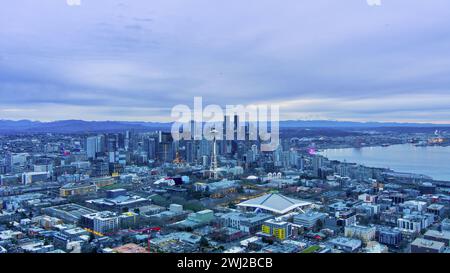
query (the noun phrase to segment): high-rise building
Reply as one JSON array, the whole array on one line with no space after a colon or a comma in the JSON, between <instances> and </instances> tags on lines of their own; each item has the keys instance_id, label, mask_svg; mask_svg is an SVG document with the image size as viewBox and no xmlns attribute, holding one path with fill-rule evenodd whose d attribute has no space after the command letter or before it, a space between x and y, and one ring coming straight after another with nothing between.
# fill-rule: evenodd
<instances>
[{"instance_id":1,"label":"high-rise building","mask_svg":"<svg viewBox=\"0 0 450 273\"><path fill-rule=\"evenodd\" d=\"M193 163L196 159L196 145L194 140L191 140L186 142L186 161L189 163Z\"/></svg>"},{"instance_id":2,"label":"high-rise building","mask_svg":"<svg viewBox=\"0 0 450 273\"><path fill-rule=\"evenodd\" d=\"M131 135L130 131L127 130L124 137L124 147L125 151L128 151L130 147Z\"/></svg>"},{"instance_id":3,"label":"high-rise building","mask_svg":"<svg viewBox=\"0 0 450 273\"><path fill-rule=\"evenodd\" d=\"M320 155L315 155L313 159L313 172L315 176L319 177L320 175L320 171L323 166L324 162L324 157Z\"/></svg>"},{"instance_id":4,"label":"high-rise building","mask_svg":"<svg viewBox=\"0 0 450 273\"><path fill-rule=\"evenodd\" d=\"M156 158L157 153L156 152L157 142L155 138L154 137L150 137L144 140L144 152L146 152L149 160L155 160Z\"/></svg>"},{"instance_id":5,"label":"high-rise building","mask_svg":"<svg viewBox=\"0 0 450 273\"><path fill-rule=\"evenodd\" d=\"M97 142L97 137L93 136L95 137L88 137L86 140L86 149L87 157L90 159L95 159L96 157L98 141Z\"/></svg>"},{"instance_id":6,"label":"high-rise building","mask_svg":"<svg viewBox=\"0 0 450 273\"><path fill-rule=\"evenodd\" d=\"M200 157L204 156L208 156L208 158L211 154L211 144L205 139L203 139L199 141L199 155Z\"/></svg>"},{"instance_id":7,"label":"high-rise building","mask_svg":"<svg viewBox=\"0 0 450 273\"><path fill-rule=\"evenodd\" d=\"M110 163L99 160L96 160L92 165L92 176L97 177L101 177L108 176L110 173L109 168L109 164Z\"/></svg>"},{"instance_id":8,"label":"high-rise building","mask_svg":"<svg viewBox=\"0 0 450 273\"><path fill-rule=\"evenodd\" d=\"M100 153L104 153L106 151L105 146L106 146L105 143L105 137L104 135L101 135L97 136L97 144L96 151Z\"/></svg>"},{"instance_id":9,"label":"high-rise building","mask_svg":"<svg viewBox=\"0 0 450 273\"><path fill-rule=\"evenodd\" d=\"M109 163L116 163L120 164L124 166L127 164L127 152L123 149L118 149L117 151L113 152L109 152Z\"/></svg>"},{"instance_id":10,"label":"high-rise building","mask_svg":"<svg viewBox=\"0 0 450 273\"><path fill-rule=\"evenodd\" d=\"M16 154L8 153L6 157L6 163L11 167L14 165L24 165L27 163L27 159L29 156L29 154L27 153L20 153Z\"/></svg>"},{"instance_id":11,"label":"high-rise building","mask_svg":"<svg viewBox=\"0 0 450 273\"><path fill-rule=\"evenodd\" d=\"M273 153L273 160L276 167L280 167L282 166L283 152L282 146L279 144L276 149Z\"/></svg>"},{"instance_id":12,"label":"high-rise building","mask_svg":"<svg viewBox=\"0 0 450 273\"><path fill-rule=\"evenodd\" d=\"M172 162L175 154L174 147L173 139L171 133L161 132L159 132L158 154L158 159L163 162Z\"/></svg>"},{"instance_id":13,"label":"high-rise building","mask_svg":"<svg viewBox=\"0 0 450 273\"><path fill-rule=\"evenodd\" d=\"M90 159L94 159L96 158L98 153L104 153L106 150L105 140L105 136L103 135L100 135L96 136L86 137L86 153L88 158Z\"/></svg>"},{"instance_id":14,"label":"high-rise building","mask_svg":"<svg viewBox=\"0 0 450 273\"><path fill-rule=\"evenodd\" d=\"M258 156L258 146L255 144L254 143L251 147L251 153L252 159L251 157L252 162L255 162L257 160Z\"/></svg>"},{"instance_id":15,"label":"high-rise building","mask_svg":"<svg viewBox=\"0 0 450 273\"><path fill-rule=\"evenodd\" d=\"M115 134L109 134L108 136L107 134L106 147L107 151L110 152L115 152L117 150L118 146L118 136Z\"/></svg>"},{"instance_id":16,"label":"high-rise building","mask_svg":"<svg viewBox=\"0 0 450 273\"><path fill-rule=\"evenodd\" d=\"M230 117L225 115L224 117L223 128L223 140L219 141L220 145L220 149L219 149L221 154L230 154L231 152L231 141L228 137L227 139L227 130L233 128L233 126L230 120Z\"/></svg>"},{"instance_id":17,"label":"high-rise building","mask_svg":"<svg viewBox=\"0 0 450 273\"><path fill-rule=\"evenodd\" d=\"M218 172L217 167L218 169L217 152L217 145L216 136L218 132L214 128L213 130L212 128L211 133L213 136L213 141L212 146L213 144L211 160L210 174L210 178L218 179Z\"/></svg>"},{"instance_id":18,"label":"high-rise building","mask_svg":"<svg viewBox=\"0 0 450 273\"><path fill-rule=\"evenodd\" d=\"M305 167L305 160L303 156L298 156L297 161L298 159L297 168L300 169L302 171L304 171Z\"/></svg>"},{"instance_id":19,"label":"high-rise building","mask_svg":"<svg viewBox=\"0 0 450 273\"><path fill-rule=\"evenodd\" d=\"M238 152L238 141L239 133L240 127L239 129L240 124L239 121L239 117L238 115L234 115L233 122L233 132L234 130L233 138L231 141L231 153L232 155L236 155Z\"/></svg>"}]
</instances>

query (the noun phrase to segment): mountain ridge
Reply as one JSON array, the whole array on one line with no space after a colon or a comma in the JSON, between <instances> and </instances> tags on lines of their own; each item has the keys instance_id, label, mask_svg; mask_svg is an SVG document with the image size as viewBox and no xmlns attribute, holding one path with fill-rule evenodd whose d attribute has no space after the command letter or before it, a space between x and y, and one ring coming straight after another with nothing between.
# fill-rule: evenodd
<instances>
[{"instance_id":1,"label":"mountain ridge","mask_svg":"<svg viewBox=\"0 0 450 273\"><path fill-rule=\"evenodd\" d=\"M0 133L69 133L92 132L109 131L132 130L141 130L158 129L160 130L169 129L172 123L170 122L154 122L132 121L90 121L71 119L73 120L62 120L45 122L41 121L33 121L25 119L14 121L15 120L0 119ZM322 120L286 120L280 122L280 128L371 128L399 127L430 128L450 128L450 124L416 123L388 122L364 122L344 121Z\"/></svg>"}]
</instances>

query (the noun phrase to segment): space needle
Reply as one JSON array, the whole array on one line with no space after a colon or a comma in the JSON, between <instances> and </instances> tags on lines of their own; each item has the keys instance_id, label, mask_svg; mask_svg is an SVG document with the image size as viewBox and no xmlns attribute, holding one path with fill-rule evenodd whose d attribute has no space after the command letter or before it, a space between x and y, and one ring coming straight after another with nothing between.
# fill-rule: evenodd
<instances>
[{"instance_id":1,"label":"space needle","mask_svg":"<svg viewBox=\"0 0 450 273\"><path fill-rule=\"evenodd\" d=\"M218 170L217 172L218 166L217 157L217 153L216 148L217 150L216 140L216 136L218 133L218 131L214 128L212 128L210 132L213 137L213 146L211 162L210 171L210 179L218 179Z\"/></svg>"}]
</instances>

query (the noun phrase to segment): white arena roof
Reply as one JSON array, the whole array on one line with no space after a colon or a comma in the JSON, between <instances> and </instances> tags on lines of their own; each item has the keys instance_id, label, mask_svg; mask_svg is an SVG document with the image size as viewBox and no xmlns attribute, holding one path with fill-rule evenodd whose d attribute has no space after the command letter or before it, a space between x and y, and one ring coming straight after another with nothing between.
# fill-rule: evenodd
<instances>
[{"instance_id":1,"label":"white arena roof","mask_svg":"<svg viewBox=\"0 0 450 273\"><path fill-rule=\"evenodd\" d=\"M270 193L238 204L238 206L243 207L259 208L265 210L273 212L279 214L284 214L289 212L297 208L300 208L311 205L312 203L305 201L300 200L287 197L280 194L274 193Z\"/></svg>"}]
</instances>

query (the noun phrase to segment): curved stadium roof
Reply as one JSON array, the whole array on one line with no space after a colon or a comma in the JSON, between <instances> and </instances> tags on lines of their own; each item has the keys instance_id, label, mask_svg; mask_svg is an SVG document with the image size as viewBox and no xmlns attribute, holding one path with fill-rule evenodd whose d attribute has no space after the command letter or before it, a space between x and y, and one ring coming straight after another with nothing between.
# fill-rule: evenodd
<instances>
[{"instance_id":1,"label":"curved stadium roof","mask_svg":"<svg viewBox=\"0 0 450 273\"><path fill-rule=\"evenodd\" d=\"M309 202L287 197L280 194L274 193L270 193L238 204L238 206L243 207L247 207L258 208L269 211L279 214L284 214L293 210L299 208L307 206L312 204Z\"/></svg>"}]
</instances>

